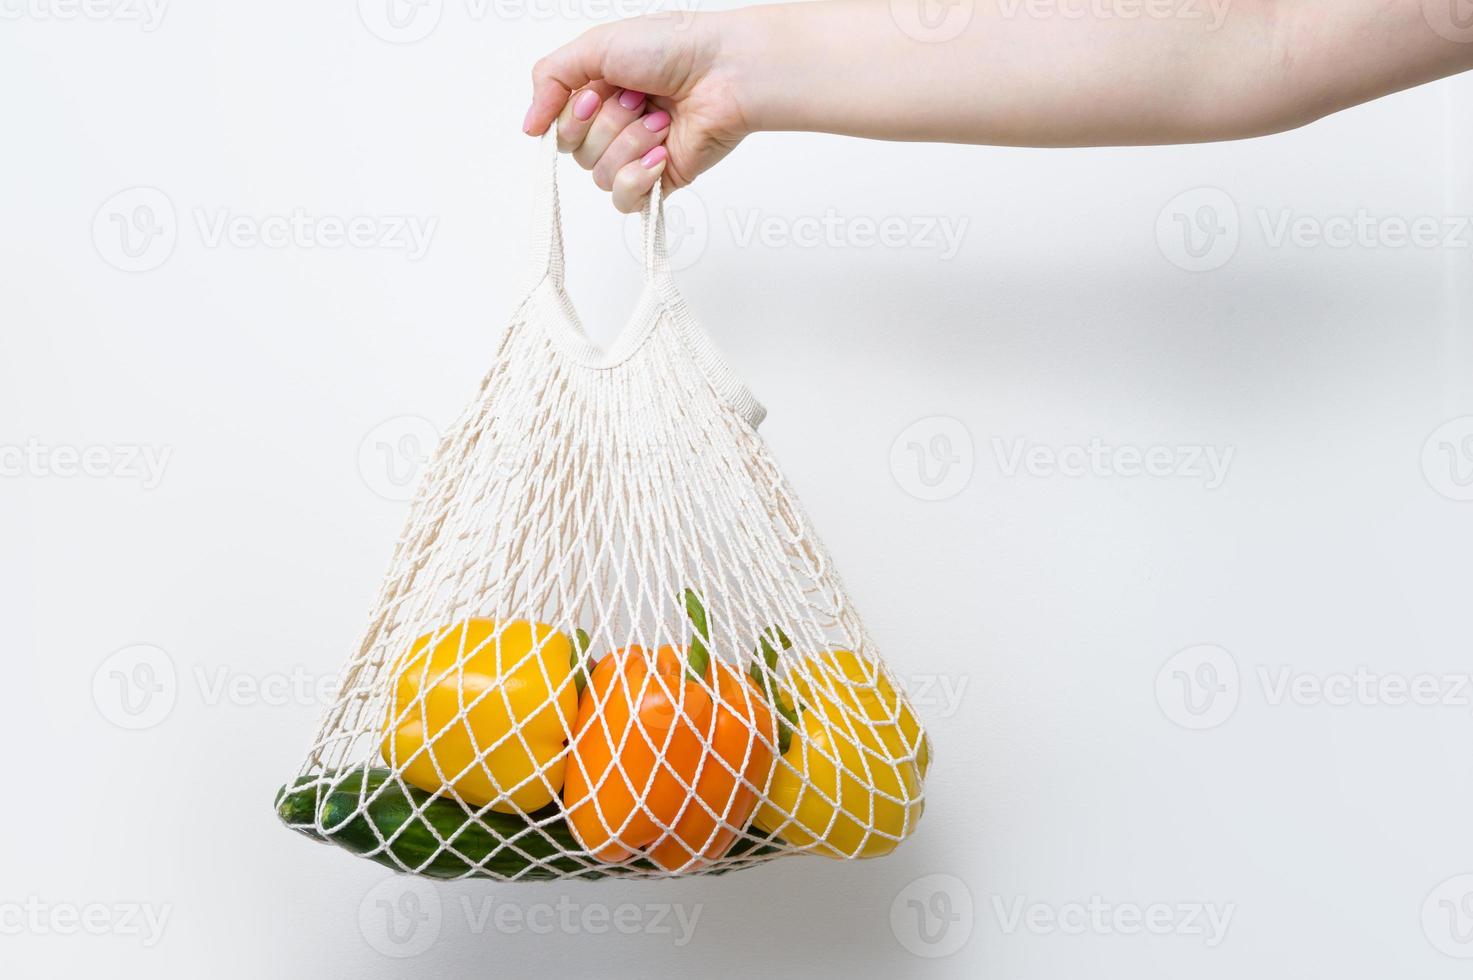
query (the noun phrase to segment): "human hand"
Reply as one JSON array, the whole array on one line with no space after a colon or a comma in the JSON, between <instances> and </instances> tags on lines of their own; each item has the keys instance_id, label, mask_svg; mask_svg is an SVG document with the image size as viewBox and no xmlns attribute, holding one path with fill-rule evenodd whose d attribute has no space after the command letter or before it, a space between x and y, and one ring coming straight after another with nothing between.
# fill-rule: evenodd
<instances>
[{"instance_id":1,"label":"human hand","mask_svg":"<svg viewBox=\"0 0 1473 980\"><path fill-rule=\"evenodd\" d=\"M614 205L622 212L638 211L659 176L670 189L685 186L728 154L751 130L745 119L738 90L732 44L738 31L733 20L718 15L650 15L596 27L536 63L533 72L533 100L522 128L530 135L541 135L556 121L558 146L590 172L599 188L612 193Z\"/></svg>"}]
</instances>

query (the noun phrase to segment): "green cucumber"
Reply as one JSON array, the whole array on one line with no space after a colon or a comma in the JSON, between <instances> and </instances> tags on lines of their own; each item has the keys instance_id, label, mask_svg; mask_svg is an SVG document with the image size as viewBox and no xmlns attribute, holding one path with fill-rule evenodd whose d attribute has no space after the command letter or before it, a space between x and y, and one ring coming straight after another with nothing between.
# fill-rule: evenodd
<instances>
[{"instance_id":1,"label":"green cucumber","mask_svg":"<svg viewBox=\"0 0 1473 980\"><path fill-rule=\"evenodd\" d=\"M658 870L642 859L626 865L601 865L573 855L583 850L553 805L527 817L488 811L477 814L452 799L437 797L401 783L388 769L354 770L325 782L323 777L304 777L278 791L276 806L278 817L292 829L347 849L395 871L409 871L432 878L484 877L500 880L544 880L562 878L646 877ZM735 843L726 856L764 856L777 850L772 844L744 838Z\"/></svg>"}]
</instances>

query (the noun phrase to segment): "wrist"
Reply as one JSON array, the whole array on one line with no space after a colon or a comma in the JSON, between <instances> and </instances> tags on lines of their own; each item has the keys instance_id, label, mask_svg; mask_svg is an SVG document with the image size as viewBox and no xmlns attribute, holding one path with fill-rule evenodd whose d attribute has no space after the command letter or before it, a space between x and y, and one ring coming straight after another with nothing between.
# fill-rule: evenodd
<instances>
[{"instance_id":1,"label":"wrist","mask_svg":"<svg viewBox=\"0 0 1473 980\"><path fill-rule=\"evenodd\" d=\"M718 52L713 68L720 73L730 101L738 138L757 132L796 129L791 117L792 95L797 64L791 57L788 33L791 29L790 4L756 6L709 14Z\"/></svg>"}]
</instances>

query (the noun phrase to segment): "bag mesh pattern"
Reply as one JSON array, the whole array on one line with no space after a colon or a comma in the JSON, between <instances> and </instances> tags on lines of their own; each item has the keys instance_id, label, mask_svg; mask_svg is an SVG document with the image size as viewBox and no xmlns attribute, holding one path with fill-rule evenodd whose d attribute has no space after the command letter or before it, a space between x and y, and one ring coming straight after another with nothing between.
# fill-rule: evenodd
<instances>
[{"instance_id":1,"label":"bag mesh pattern","mask_svg":"<svg viewBox=\"0 0 1473 980\"><path fill-rule=\"evenodd\" d=\"M757 430L765 411L731 374L672 286L665 249L663 207L658 186L643 216L646 288L626 329L607 352L587 340L566 293L554 159L540 197L531 283L474 398L443 438L427 466L360 644L299 770L297 785L325 797L356 772L356 808L329 821L319 812L296 828L329 839L354 819L372 829L365 856L408 873L498 878L656 877L725 871L824 846L758 828L751 820L779 770L800 776L811 803L853 816L862 842L908 835L924 803L920 783L898 787L874 776L883 767L916 763L926 746L903 690L883 665L823 546ZM662 645L684 662L695 638L715 662L705 676L643 674L630 683L587 684L583 739L607 745L612 765L591 768L579 749L578 682L607 657L644 662ZM370 817L378 793L408 799L457 805L465 823L409 854ZM778 733L785 725L765 687L804 712L823 709L829 745L790 725L790 751L781 757ZM684 723L684 711L697 700L746 724L747 734L717 751L714 722ZM579 805L607 834L601 849L568 832L572 807L564 795L575 771L587 792ZM561 650L582 630L588 658L564 674L548 661L549 643ZM636 710L650 694L675 706L675 721L662 728ZM436 738L469 741L474 756L453 772ZM416 725L424 746L417 752L386 749L386 735ZM520 681L476 687L470 667L488 664ZM664 765L680 739L697 747L697 768ZM465 845L477 831L498 832L505 842L492 856ZM688 590L699 597L707 618L701 638L682 599ZM674 781L685 800L675 812L649 802ZM901 829L874 818L877 806L904 807ZM834 650L852 651L862 677L821 655ZM526 826L510 836L491 815L510 811ZM501 757L535 760L537 768L508 776ZM473 723L479 715L514 719L488 734ZM472 802L454 787L473 783L491 790ZM533 688L545 695L530 719L524 697ZM613 780L625 805L604 813ZM511 801L517 795L544 803L530 812ZM821 768L842 778L818 781L804 776ZM769 663L759 649L764 635L778 656Z\"/></svg>"}]
</instances>

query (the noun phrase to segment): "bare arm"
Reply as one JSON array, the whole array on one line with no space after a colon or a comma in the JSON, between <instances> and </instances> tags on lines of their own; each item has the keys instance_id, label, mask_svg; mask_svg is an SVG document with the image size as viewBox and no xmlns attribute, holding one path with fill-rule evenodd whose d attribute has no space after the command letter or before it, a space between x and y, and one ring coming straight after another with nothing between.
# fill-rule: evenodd
<instances>
[{"instance_id":1,"label":"bare arm","mask_svg":"<svg viewBox=\"0 0 1473 980\"><path fill-rule=\"evenodd\" d=\"M1334 111L1473 67L1473 31L1438 30L1420 0L977 0L970 16L945 22L967 8L934 6L937 17L922 22L907 5L878 0L818 0L707 14L658 15L597 27L540 61L534 71L534 99L524 128L539 134L558 118L560 139L626 210L636 205L660 172L680 187L714 164L750 132L817 131L881 139L1031 146L1141 145L1234 139L1292 129ZM654 130L643 117L664 112Z\"/></svg>"}]
</instances>

